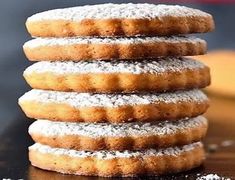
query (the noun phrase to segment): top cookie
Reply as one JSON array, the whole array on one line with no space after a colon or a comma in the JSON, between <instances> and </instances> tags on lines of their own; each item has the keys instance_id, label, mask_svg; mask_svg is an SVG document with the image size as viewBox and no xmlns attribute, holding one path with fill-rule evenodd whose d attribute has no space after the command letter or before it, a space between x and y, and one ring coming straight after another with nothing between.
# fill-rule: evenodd
<instances>
[{"instance_id":1,"label":"top cookie","mask_svg":"<svg viewBox=\"0 0 235 180\"><path fill-rule=\"evenodd\" d=\"M51 37L84 36L128 36L143 35L148 36L184 34L193 33L201 33L211 31L214 29L214 24L213 17L209 14L196 9L175 5L134 4L130 3L126 4L110 4L91 5L68 8L51 10L39 13L32 16L27 19L26 25L29 32L32 36Z\"/></svg>"}]
</instances>

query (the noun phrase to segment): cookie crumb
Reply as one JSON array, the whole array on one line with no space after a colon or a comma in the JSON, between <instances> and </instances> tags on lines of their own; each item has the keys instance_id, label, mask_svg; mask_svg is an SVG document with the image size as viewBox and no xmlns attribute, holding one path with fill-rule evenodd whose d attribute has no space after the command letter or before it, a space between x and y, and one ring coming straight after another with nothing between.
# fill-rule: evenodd
<instances>
[{"instance_id":1,"label":"cookie crumb","mask_svg":"<svg viewBox=\"0 0 235 180\"><path fill-rule=\"evenodd\" d=\"M218 149L218 145L216 144L209 144L208 147L208 151L211 153L216 152Z\"/></svg>"},{"instance_id":2,"label":"cookie crumb","mask_svg":"<svg viewBox=\"0 0 235 180\"><path fill-rule=\"evenodd\" d=\"M221 145L222 147L226 147L231 146L235 144L235 141L231 140L226 140L222 142Z\"/></svg>"}]
</instances>

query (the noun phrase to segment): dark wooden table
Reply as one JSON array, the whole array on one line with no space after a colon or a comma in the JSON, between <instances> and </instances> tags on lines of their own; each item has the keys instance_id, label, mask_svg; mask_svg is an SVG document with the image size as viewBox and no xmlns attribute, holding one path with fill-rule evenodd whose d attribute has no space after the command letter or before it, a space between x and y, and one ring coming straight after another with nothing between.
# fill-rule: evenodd
<instances>
[{"instance_id":1,"label":"dark wooden table","mask_svg":"<svg viewBox=\"0 0 235 180\"><path fill-rule=\"evenodd\" d=\"M191 171L173 175L160 177L150 178L148 179L195 179L199 176L213 173L218 175L235 179L235 99L212 96L211 99L211 107L206 115L210 121L210 125L207 137L204 141L207 152L207 159L204 164L204 165ZM107 179L105 178L97 178L63 175L56 173L41 170L33 167L29 164L27 156L27 147L33 143L27 133L27 129L30 122L27 118L24 117L23 113L19 113L19 116L11 126L5 130L4 134L0 135L0 179L4 178L19 179L26 179L39 180L44 179L48 180L55 179L63 180L72 179L86 180L93 179Z\"/></svg>"}]
</instances>

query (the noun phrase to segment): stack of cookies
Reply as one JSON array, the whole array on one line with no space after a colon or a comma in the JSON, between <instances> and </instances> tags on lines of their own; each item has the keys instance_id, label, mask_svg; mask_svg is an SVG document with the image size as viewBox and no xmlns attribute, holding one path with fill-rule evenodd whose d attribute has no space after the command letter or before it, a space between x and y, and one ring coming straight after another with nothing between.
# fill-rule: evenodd
<instances>
[{"instance_id":1,"label":"stack of cookies","mask_svg":"<svg viewBox=\"0 0 235 180\"><path fill-rule=\"evenodd\" d=\"M29 32L32 36L37 38L24 43L24 51L29 60L40 61L25 69L24 77L33 90L29 91L19 99L19 104L28 117L38 119L29 128L29 133L36 143L29 148L29 158L33 166L48 170L69 174L100 176L123 176L156 175L178 172L188 170L198 166L203 162L205 156L201 139L205 136L207 129L207 120L201 116L208 108L208 100L206 96L199 88L203 88L210 84L209 68L197 61L183 56L192 56L206 53L206 41L195 37L186 37L181 34L200 33L213 31L214 25L212 16L201 11L181 6L142 4L102 4L52 10L36 14L28 18L26 25Z\"/></svg>"}]
</instances>

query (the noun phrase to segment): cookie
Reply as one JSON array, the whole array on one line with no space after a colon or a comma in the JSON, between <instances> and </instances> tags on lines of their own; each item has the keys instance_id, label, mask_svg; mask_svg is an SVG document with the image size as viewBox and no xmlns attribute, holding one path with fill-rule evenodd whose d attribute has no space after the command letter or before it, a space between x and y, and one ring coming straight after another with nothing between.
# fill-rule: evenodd
<instances>
[{"instance_id":1,"label":"cookie","mask_svg":"<svg viewBox=\"0 0 235 180\"><path fill-rule=\"evenodd\" d=\"M169 37L104 37L87 37L65 38L37 38L29 41L24 44L23 48L26 55L29 60L36 61L52 61L71 60L69 61L89 60L93 59L98 60L102 59L106 60L115 59L130 59L153 58L161 56L176 56L197 55L204 54L207 48L204 40L195 37L175 36Z\"/></svg>"},{"instance_id":2,"label":"cookie","mask_svg":"<svg viewBox=\"0 0 235 180\"><path fill-rule=\"evenodd\" d=\"M152 148L156 149L160 147L169 147L188 144L199 141L205 136L208 124L206 119L199 115L198 117L189 119L189 118L176 121L169 121L150 123L122 123L118 124L102 123L77 123L55 122L44 120L39 120L33 123L29 128L29 133L35 142L36 142L53 147L69 149L94 151L99 150L140 150Z\"/></svg>"},{"instance_id":3,"label":"cookie","mask_svg":"<svg viewBox=\"0 0 235 180\"><path fill-rule=\"evenodd\" d=\"M111 177L112 176L120 176L129 177L142 175L147 176L151 176L184 171L189 170L202 164L205 157L205 154L202 143L197 142L192 144L186 145L179 147L174 147L163 149L149 149L141 151L127 151L129 150L121 151L79 151L60 148L53 148L49 146L43 145L37 143L30 147L29 148L29 158L32 165L47 170L56 171L61 173L68 174Z\"/></svg>"},{"instance_id":4,"label":"cookie","mask_svg":"<svg viewBox=\"0 0 235 180\"><path fill-rule=\"evenodd\" d=\"M208 107L208 100L205 94L199 90L179 91L175 92L163 93L122 94L95 94L87 93L65 92L61 92L41 90L32 90L23 95L19 100L19 104L28 117L39 119L45 119L58 121L79 122L109 122L116 123L121 122L142 121L142 122L163 120L167 119L172 120L178 119L186 117L191 117L199 115L205 112Z\"/></svg>"},{"instance_id":5,"label":"cookie","mask_svg":"<svg viewBox=\"0 0 235 180\"><path fill-rule=\"evenodd\" d=\"M210 84L210 75L209 68L203 64L192 59L180 57L166 57L168 58L147 59L139 61L135 60L125 61L121 60L105 61L84 61L74 62L70 61L56 62L50 62L46 61L38 62L27 68L24 72L24 76L29 85L33 88L40 89L62 91L91 92L109 93L112 92L130 92L151 91L158 92L178 90L198 88L202 88Z\"/></svg>"},{"instance_id":6,"label":"cookie","mask_svg":"<svg viewBox=\"0 0 235 180\"><path fill-rule=\"evenodd\" d=\"M109 4L91 5L46 11L33 15L27 19L26 26L29 32L32 36L51 37L85 36L125 36L146 35L148 36L181 34L200 33L211 31L214 29L214 23L211 15L202 11L182 6L145 4Z\"/></svg>"}]
</instances>

